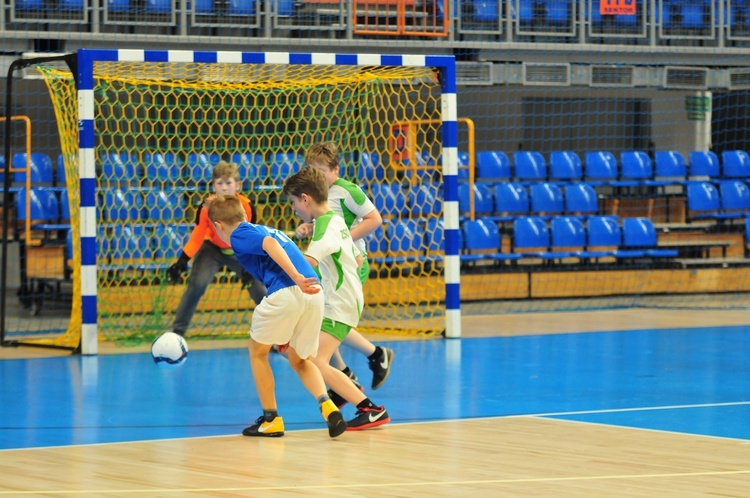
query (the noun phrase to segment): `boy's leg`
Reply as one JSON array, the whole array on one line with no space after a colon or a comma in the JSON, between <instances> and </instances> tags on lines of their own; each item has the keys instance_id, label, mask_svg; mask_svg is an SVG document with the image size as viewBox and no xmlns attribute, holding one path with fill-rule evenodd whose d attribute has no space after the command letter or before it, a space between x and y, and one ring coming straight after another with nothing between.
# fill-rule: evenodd
<instances>
[{"instance_id":1,"label":"boy's leg","mask_svg":"<svg viewBox=\"0 0 750 498\"><path fill-rule=\"evenodd\" d=\"M346 431L346 424L341 413L328 397L326 393L325 384L321 372L311 359L301 359L294 349L290 347L288 351L288 359L293 370L297 373L306 389L315 397L320 406L321 412L327 423L330 437L336 437L342 434Z\"/></svg>"},{"instance_id":2,"label":"boy's leg","mask_svg":"<svg viewBox=\"0 0 750 498\"><path fill-rule=\"evenodd\" d=\"M344 343L365 354L368 358L368 363L369 367L373 373L372 389L378 389L386 380L390 372L394 351L391 349L380 346L376 346L355 330L353 328L346 337Z\"/></svg>"},{"instance_id":3,"label":"boy's leg","mask_svg":"<svg viewBox=\"0 0 750 498\"><path fill-rule=\"evenodd\" d=\"M340 370L330 365L330 360L331 356L338 348L340 341L327 332L321 331L319 348L317 356L313 360L320 370L324 381L333 391L355 406L362 402L367 397L355 385L349 377Z\"/></svg>"},{"instance_id":4,"label":"boy's leg","mask_svg":"<svg viewBox=\"0 0 750 498\"><path fill-rule=\"evenodd\" d=\"M251 338L249 342L249 352L251 368L256 389L264 414L256 420L255 424L243 430L243 435L250 436L279 437L284 435L284 429L283 420L278 414L275 395L275 381L268 357L271 346L258 343Z\"/></svg>"},{"instance_id":5,"label":"boy's leg","mask_svg":"<svg viewBox=\"0 0 750 498\"><path fill-rule=\"evenodd\" d=\"M221 265L219 259L221 255L220 249L210 242L205 241L194 257L192 266L187 282L187 286L182 296L175 314L172 331L180 335L184 336L189 327L198 305L208 286L213 280Z\"/></svg>"}]
</instances>

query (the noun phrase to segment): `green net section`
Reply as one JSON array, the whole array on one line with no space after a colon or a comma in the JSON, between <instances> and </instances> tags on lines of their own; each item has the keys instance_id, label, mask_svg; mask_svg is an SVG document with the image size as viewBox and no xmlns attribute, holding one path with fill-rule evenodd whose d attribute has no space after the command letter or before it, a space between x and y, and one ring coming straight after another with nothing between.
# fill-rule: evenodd
<instances>
[{"instance_id":1,"label":"green net section","mask_svg":"<svg viewBox=\"0 0 750 498\"><path fill-rule=\"evenodd\" d=\"M280 194L284 178L304 165L305 148L319 141L335 141L341 153L341 176L360 184L377 206L386 222L367 242L372 276L365 286L366 303L359 329L366 332L434 334L444 330L441 248L430 235L442 230L439 184L440 154L440 85L433 70L422 68L253 64L129 63L97 63L95 69L95 117L98 220L98 303L100 337L110 340L145 341L169 327L186 284L167 285L164 271L179 256L192 228L198 207L211 191L211 171L220 159L238 164L244 193L256 204L256 221L291 233L300 222ZM203 296L188 335L211 337L247 337L253 304L234 273L221 271ZM43 68L58 114L65 155L77 153L77 103L71 75ZM410 138L433 144L417 157L402 147ZM67 166L70 193L78 190L77 165L73 160ZM80 269L79 248L74 246L74 268ZM78 212L71 217L77 241ZM80 318L71 328L80 327Z\"/></svg>"}]
</instances>

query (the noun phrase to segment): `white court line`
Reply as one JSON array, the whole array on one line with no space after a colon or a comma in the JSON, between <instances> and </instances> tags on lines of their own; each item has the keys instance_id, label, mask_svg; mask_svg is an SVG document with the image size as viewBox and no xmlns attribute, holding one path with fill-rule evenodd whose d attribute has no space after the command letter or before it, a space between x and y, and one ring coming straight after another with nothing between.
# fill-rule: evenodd
<instances>
[{"instance_id":1,"label":"white court line","mask_svg":"<svg viewBox=\"0 0 750 498\"><path fill-rule=\"evenodd\" d=\"M627 408L573 411L504 415L481 417L470 417L464 418L401 422L393 419L393 425L435 424L440 423L476 420L508 419L517 418L543 418L575 415L598 414L662 410L718 407L750 405L750 401L677 405L650 406ZM14 448L0 448L0 453L14 451L65 448L82 447L139 443L152 443L157 442L180 441L188 439L199 439L229 437L240 436L236 434L222 434L201 436L160 439L149 439L66 445L32 447ZM705 437L712 437L742 441L748 441L744 439L710 435L651 429L629 426L583 421L569 421L574 422L591 423L631 429L648 430ZM302 432L319 430L323 432L323 428L296 429L288 430L286 432Z\"/></svg>"}]
</instances>

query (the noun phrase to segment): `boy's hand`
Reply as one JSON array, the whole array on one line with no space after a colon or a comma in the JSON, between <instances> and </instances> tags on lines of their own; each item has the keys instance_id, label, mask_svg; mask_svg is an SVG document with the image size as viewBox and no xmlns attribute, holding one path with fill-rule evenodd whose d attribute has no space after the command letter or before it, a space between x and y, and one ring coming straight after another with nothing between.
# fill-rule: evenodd
<instances>
[{"instance_id":1,"label":"boy's hand","mask_svg":"<svg viewBox=\"0 0 750 498\"><path fill-rule=\"evenodd\" d=\"M316 278L312 277L308 278L300 275L295 278L295 282L301 289L303 293L310 294L316 294L322 290L319 282Z\"/></svg>"},{"instance_id":2,"label":"boy's hand","mask_svg":"<svg viewBox=\"0 0 750 498\"><path fill-rule=\"evenodd\" d=\"M298 226L295 232L295 236L299 239L303 239L311 236L315 226L311 223L303 223Z\"/></svg>"},{"instance_id":3,"label":"boy's hand","mask_svg":"<svg viewBox=\"0 0 750 498\"><path fill-rule=\"evenodd\" d=\"M183 260L178 260L167 269L167 278L170 284L175 284L179 283L182 279L182 275L187 269L187 263L182 261Z\"/></svg>"}]
</instances>

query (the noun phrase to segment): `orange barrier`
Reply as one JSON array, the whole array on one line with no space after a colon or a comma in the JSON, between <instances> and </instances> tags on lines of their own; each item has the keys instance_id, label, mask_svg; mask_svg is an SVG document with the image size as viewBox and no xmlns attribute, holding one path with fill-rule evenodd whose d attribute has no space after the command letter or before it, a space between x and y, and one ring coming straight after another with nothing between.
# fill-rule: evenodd
<instances>
[{"instance_id":1,"label":"orange barrier","mask_svg":"<svg viewBox=\"0 0 750 498\"><path fill-rule=\"evenodd\" d=\"M436 0L432 2L418 2L414 0L357 0L353 5L353 11L352 15L355 34L374 35L402 35L426 37L448 37L448 15L439 15L438 2L442 2L442 12L447 14L448 0ZM325 0L312 0L318 3Z\"/></svg>"}]
</instances>

